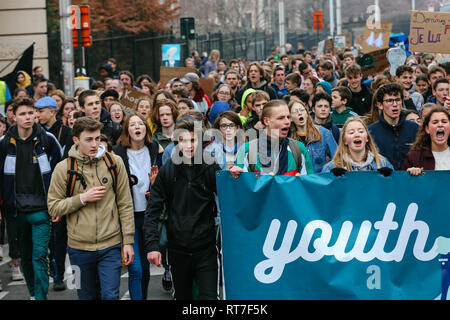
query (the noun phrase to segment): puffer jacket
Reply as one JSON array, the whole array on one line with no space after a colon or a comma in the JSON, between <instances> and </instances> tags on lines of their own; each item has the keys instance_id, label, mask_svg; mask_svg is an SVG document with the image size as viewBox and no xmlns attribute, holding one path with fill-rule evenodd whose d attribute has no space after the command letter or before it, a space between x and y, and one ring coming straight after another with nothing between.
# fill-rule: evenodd
<instances>
[{"instance_id":1,"label":"puffer jacket","mask_svg":"<svg viewBox=\"0 0 450 320\"><path fill-rule=\"evenodd\" d=\"M134 244L134 228L133 203L129 186L128 176L122 158L114 154L118 170L117 189L114 193L112 176L104 160L105 148L100 144L97 156L93 158L79 154L76 145L72 146L68 154L77 161L78 170L83 176L86 183L85 189L79 181L76 182L72 197L66 197L67 179L67 158L59 163L53 173L48 195L48 202L49 214L53 217L66 216L68 237L68 245L72 248L79 250L92 251L102 250L118 244L123 240L123 244ZM100 201L87 203L84 207L81 201L80 195L95 186L105 186L107 190L106 194Z\"/></svg>"}]
</instances>

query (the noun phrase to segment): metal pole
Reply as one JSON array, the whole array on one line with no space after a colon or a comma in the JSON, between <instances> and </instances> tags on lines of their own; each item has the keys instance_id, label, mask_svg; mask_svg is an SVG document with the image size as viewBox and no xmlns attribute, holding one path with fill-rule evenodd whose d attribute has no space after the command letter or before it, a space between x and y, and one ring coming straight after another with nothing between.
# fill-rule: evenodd
<instances>
[{"instance_id":1,"label":"metal pole","mask_svg":"<svg viewBox=\"0 0 450 320\"><path fill-rule=\"evenodd\" d=\"M415 10L415 0L411 0L411 6L412 8L410 9Z\"/></svg>"},{"instance_id":2,"label":"metal pole","mask_svg":"<svg viewBox=\"0 0 450 320\"><path fill-rule=\"evenodd\" d=\"M281 54L285 54L286 50L285 49L285 42L286 44L285 35L285 19L284 4L284 0L280 0L279 3L279 23L280 43L280 52Z\"/></svg>"},{"instance_id":3,"label":"metal pole","mask_svg":"<svg viewBox=\"0 0 450 320\"><path fill-rule=\"evenodd\" d=\"M334 6L334 0L329 0L329 4L330 20L330 36L333 37L334 35L334 9L333 4Z\"/></svg>"},{"instance_id":4,"label":"metal pole","mask_svg":"<svg viewBox=\"0 0 450 320\"><path fill-rule=\"evenodd\" d=\"M342 24L341 7L341 0L336 0L336 31L337 35L341 35L342 33Z\"/></svg>"},{"instance_id":5,"label":"metal pole","mask_svg":"<svg viewBox=\"0 0 450 320\"><path fill-rule=\"evenodd\" d=\"M61 46L61 57L63 73L64 83L64 91L67 97L72 97L74 92L74 84L73 51L71 21L71 0L59 0L60 14L60 24Z\"/></svg>"}]
</instances>

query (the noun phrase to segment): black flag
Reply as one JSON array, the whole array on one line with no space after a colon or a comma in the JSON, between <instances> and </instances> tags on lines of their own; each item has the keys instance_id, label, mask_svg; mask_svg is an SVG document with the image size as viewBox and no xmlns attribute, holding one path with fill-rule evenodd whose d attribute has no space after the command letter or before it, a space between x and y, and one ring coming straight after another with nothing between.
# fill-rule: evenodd
<instances>
[{"instance_id":1,"label":"black flag","mask_svg":"<svg viewBox=\"0 0 450 320\"><path fill-rule=\"evenodd\" d=\"M16 87L17 87L16 82L17 73L20 69L26 72L32 77L33 60L34 50L34 41L22 54L16 66L13 71L1 78L0 79L1 80L5 81L10 91L11 95L12 95Z\"/></svg>"}]
</instances>

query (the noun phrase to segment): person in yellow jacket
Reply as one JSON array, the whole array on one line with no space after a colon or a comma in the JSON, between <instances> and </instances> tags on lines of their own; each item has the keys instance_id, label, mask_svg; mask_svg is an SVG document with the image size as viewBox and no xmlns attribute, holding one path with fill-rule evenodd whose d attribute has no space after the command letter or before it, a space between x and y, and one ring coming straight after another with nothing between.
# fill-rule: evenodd
<instances>
[{"instance_id":1,"label":"person in yellow jacket","mask_svg":"<svg viewBox=\"0 0 450 320\"><path fill-rule=\"evenodd\" d=\"M79 300L95 300L100 296L102 300L114 300L119 299L119 292L122 262L121 247L123 242L123 257L125 265L129 265L133 261L134 255L133 249L134 235L134 212L128 177L122 158L114 154L110 154L115 160L117 167L117 172L115 176L109 169L104 158L106 154L104 146L100 142L100 131L103 124L91 117L83 117L76 120L73 128L74 144L68 154L76 161L78 176L72 193L67 189L68 179L68 158L57 164L53 173L48 194L48 208L53 221L57 221L62 216L66 216L68 239L68 252L71 264L78 267L74 275L80 285L77 289ZM100 293L98 288L100 282Z\"/></svg>"}]
</instances>

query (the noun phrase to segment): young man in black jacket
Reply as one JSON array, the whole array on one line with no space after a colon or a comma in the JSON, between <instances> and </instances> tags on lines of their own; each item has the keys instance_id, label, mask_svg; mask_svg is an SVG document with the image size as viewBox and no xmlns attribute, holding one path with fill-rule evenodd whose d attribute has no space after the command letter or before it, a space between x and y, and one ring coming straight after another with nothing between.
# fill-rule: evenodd
<instances>
[{"instance_id":1,"label":"young man in black jacket","mask_svg":"<svg viewBox=\"0 0 450 320\"><path fill-rule=\"evenodd\" d=\"M57 103L52 97L45 97L38 100L35 104L39 121L43 128L54 135L60 144L63 151L63 159L67 158L70 149L74 143L73 140L72 130L67 126L63 124L61 119L56 118ZM65 264L67 249L67 229L65 216L60 221L52 223L50 242L50 274L54 279L53 289L56 291L62 291L66 289L64 282Z\"/></svg>"},{"instance_id":2,"label":"young man in black jacket","mask_svg":"<svg viewBox=\"0 0 450 320\"><path fill-rule=\"evenodd\" d=\"M213 300L218 299L218 270L215 225L215 218L217 213L215 199L216 187L215 172L221 168L216 164L206 164L203 158L197 156L202 154L201 140L194 128L194 120L186 119L177 124L177 151L171 159L161 168L151 189L144 222L145 242L149 263L161 266L161 255L159 251L159 241L158 222L163 209L167 208L168 219L166 223L168 243L168 258L171 269L175 291L175 300L192 300L192 288L194 280L198 288L200 300Z\"/></svg>"}]
</instances>

